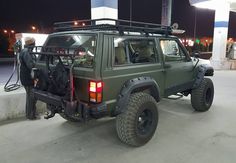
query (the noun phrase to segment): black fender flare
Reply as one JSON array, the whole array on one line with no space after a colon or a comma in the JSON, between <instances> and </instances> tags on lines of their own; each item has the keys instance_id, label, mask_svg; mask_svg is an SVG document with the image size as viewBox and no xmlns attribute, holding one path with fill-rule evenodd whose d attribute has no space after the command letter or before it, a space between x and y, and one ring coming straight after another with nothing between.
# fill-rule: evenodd
<instances>
[{"instance_id":1,"label":"black fender flare","mask_svg":"<svg viewBox=\"0 0 236 163\"><path fill-rule=\"evenodd\" d=\"M197 67L197 73L196 78L193 85L193 89L194 89L200 86L201 83L204 78L204 76L213 76L214 74L214 70L212 66L207 64L204 64Z\"/></svg>"},{"instance_id":2,"label":"black fender flare","mask_svg":"<svg viewBox=\"0 0 236 163\"><path fill-rule=\"evenodd\" d=\"M160 96L160 89L157 83L153 78L149 77L139 77L127 81L122 87L117 99L117 104L114 113L114 115L117 115L123 112L125 109L128 103L129 98L133 91L140 88L145 88L146 86L148 90L149 88L151 92L150 92L153 97L154 97L157 102L159 102L161 97Z\"/></svg>"}]
</instances>

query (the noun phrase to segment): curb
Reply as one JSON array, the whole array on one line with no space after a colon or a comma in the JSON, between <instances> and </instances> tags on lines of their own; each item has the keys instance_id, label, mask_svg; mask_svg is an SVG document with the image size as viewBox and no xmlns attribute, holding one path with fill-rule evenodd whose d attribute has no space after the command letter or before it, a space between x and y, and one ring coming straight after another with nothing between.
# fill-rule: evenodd
<instances>
[{"instance_id":1,"label":"curb","mask_svg":"<svg viewBox=\"0 0 236 163\"><path fill-rule=\"evenodd\" d=\"M5 92L3 86L0 86L0 121L3 121L18 118L25 117L25 95L26 95L25 91L23 87L17 90L10 92ZM46 105L43 103L39 101L38 101L36 105L37 111L39 113L44 113L46 109Z\"/></svg>"}]
</instances>

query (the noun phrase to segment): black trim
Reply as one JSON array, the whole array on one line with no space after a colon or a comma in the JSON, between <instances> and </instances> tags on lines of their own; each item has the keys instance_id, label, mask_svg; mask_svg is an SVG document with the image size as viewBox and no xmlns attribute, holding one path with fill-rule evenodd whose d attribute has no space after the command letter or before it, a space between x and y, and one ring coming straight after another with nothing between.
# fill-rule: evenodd
<instances>
[{"instance_id":1,"label":"black trim","mask_svg":"<svg viewBox=\"0 0 236 163\"><path fill-rule=\"evenodd\" d=\"M46 103L49 104L56 106L62 106L63 104L63 98L61 97L48 92L34 89L32 89L32 94L35 99L36 97L36 99Z\"/></svg>"},{"instance_id":2,"label":"black trim","mask_svg":"<svg viewBox=\"0 0 236 163\"><path fill-rule=\"evenodd\" d=\"M63 97L55 95L51 93L48 93L48 92L35 89L32 89L32 90L31 94L33 98L41 101L45 103L53 106L51 110L55 112L53 113L58 113L62 112L63 109L65 113L69 115L73 115L77 113L81 114L80 115L80 118L86 120L90 118L91 115L94 118L100 118L104 116L108 115L107 105L105 103L97 104L90 104L77 101L68 101L63 99Z\"/></svg>"},{"instance_id":3,"label":"black trim","mask_svg":"<svg viewBox=\"0 0 236 163\"><path fill-rule=\"evenodd\" d=\"M183 92L187 90L192 89L194 82L195 81L189 81L191 82L187 82L182 84L176 85L174 85L166 89L164 94L166 98L167 97L171 95L174 95L178 93Z\"/></svg>"},{"instance_id":4,"label":"black trim","mask_svg":"<svg viewBox=\"0 0 236 163\"><path fill-rule=\"evenodd\" d=\"M213 67L208 67L205 73L205 76L213 76L214 75L214 71Z\"/></svg>"},{"instance_id":5,"label":"black trim","mask_svg":"<svg viewBox=\"0 0 236 163\"><path fill-rule=\"evenodd\" d=\"M201 83L204 78L204 76L212 76L214 75L214 71L213 67L207 64L204 64L197 67L197 74L196 79L194 83L193 88L194 89L200 86Z\"/></svg>"},{"instance_id":6,"label":"black trim","mask_svg":"<svg viewBox=\"0 0 236 163\"><path fill-rule=\"evenodd\" d=\"M127 105L131 94L135 92L133 91L142 91L146 89L150 89L151 90L151 94L156 100L158 103L160 100L160 90L158 85L155 80L150 77L137 77L139 78L135 78L128 81L124 84L122 89L121 90L120 94L118 95L117 104L117 105L113 114L113 115L117 115L123 112L125 109Z\"/></svg>"}]
</instances>

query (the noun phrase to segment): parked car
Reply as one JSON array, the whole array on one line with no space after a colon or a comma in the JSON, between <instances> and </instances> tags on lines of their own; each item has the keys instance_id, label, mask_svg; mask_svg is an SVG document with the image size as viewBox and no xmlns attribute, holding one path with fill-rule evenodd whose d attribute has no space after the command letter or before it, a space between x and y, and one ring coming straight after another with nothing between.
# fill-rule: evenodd
<instances>
[{"instance_id":1,"label":"parked car","mask_svg":"<svg viewBox=\"0 0 236 163\"><path fill-rule=\"evenodd\" d=\"M139 22L132 22L121 20L106 19L106 22L111 20L114 24L103 24L104 19L86 21L87 26L79 27L73 26L73 22L56 23L55 28L56 32L49 35L45 44L42 48L41 52L32 52L32 56L36 54L40 56L33 74L35 81L35 86L32 93L35 98L46 103L49 111L45 118L51 118L57 113L67 120L76 122L85 121L94 118L101 118L105 116L116 117L116 128L118 136L122 142L134 146L142 146L150 140L155 132L158 122L158 103L162 98L166 98L171 95L182 95L187 96L191 93L191 102L194 109L201 112L207 111L212 105L214 94L214 88L212 80L206 76L213 76L214 71L212 67L201 60L190 56L184 46L180 43L179 39L171 34L172 28L155 24Z\"/></svg>"}]
</instances>

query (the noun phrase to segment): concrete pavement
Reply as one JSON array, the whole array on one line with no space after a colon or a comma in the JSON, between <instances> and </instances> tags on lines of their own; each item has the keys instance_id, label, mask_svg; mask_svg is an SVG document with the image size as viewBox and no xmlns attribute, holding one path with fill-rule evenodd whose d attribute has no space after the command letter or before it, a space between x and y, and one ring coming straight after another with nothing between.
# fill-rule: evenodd
<instances>
[{"instance_id":1,"label":"concrete pavement","mask_svg":"<svg viewBox=\"0 0 236 163\"><path fill-rule=\"evenodd\" d=\"M190 102L189 97L174 101L164 99L159 105L159 122L157 130L152 140L145 146L138 148L133 148L123 144L117 139L115 128L115 119L109 118L91 121L86 124L78 123L71 123L66 121L59 116L49 120L44 119L32 121L22 119L0 123L0 163L63 163L91 163L95 162L108 163L118 163L122 162L139 163L157 162L160 163L222 163L235 163L236 159L236 94L236 71L217 71L213 79L215 86L215 97L213 106L208 112L202 113L193 112Z\"/></svg>"}]
</instances>

